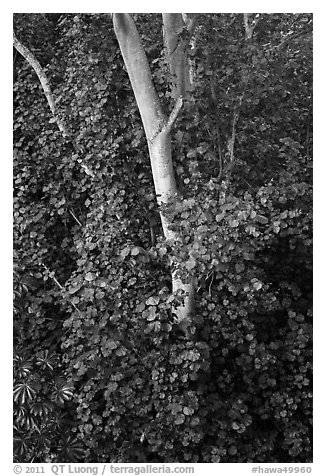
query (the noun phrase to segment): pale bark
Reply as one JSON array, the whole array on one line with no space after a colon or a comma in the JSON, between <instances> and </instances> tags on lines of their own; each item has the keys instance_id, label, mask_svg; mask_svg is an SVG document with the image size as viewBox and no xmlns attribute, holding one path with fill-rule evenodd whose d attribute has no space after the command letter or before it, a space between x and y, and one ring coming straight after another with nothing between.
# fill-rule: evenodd
<instances>
[{"instance_id":1,"label":"pale bark","mask_svg":"<svg viewBox=\"0 0 326 476\"><path fill-rule=\"evenodd\" d=\"M254 26L251 19L250 14L246 13L244 13L243 16L245 31L245 35L247 40L249 40L252 38L254 29Z\"/></svg>"},{"instance_id":2,"label":"pale bark","mask_svg":"<svg viewBox=\"0 0 326 476\"><path fill-rule=\"evenodd\" d=\"M181 95L183 96L189 91L191 82L190 67L187 55L189 44L189 40L195 28L196 17L185 14L177 13L162 13L164 29L164 41L167 53L166 57L168 61L172 83L172 97L176 98ZM188 31L188 38L185 37L183 30Z\"/></svg>"},{"instance_id":3,"label":"pale bark","mask_svg":"<svg viewBox=\"0 0 326 476\"><path fill-rule=\"evenodd\" d=\"M246 40L251 40L253 36L254 31L257 25L260 21L262 17L261 16L260 14L259 14L252 18L252 14L244 13L243 16L244 25L245 29L245 34Z\"/></svg>"},{"instance_id":4,"label":"pale bark","mask_svg":"<svg viewBox=\"0 0 326 476\"><path fill-rule=\"evenodd\" d=\"M195 61L193 57L189 57L189 79L190 87L194 85L196 77L196 65ZM189 50L191 51L196 49L196 36L193 36L190 41L190 46Z\"/></svg>"},{"instance_id":5,"label":"pale bark","mask_svg":"<svg viewBox=\"0 0 326 476\"><path fill-rule=\"evenodd\" d=\"M144 127L147 140L150 141L159 133L165 122L165 118L157 95L154 87L146 55L141 43L140 37L135 24L130 14L125 13L117 14L113 14L113 19L114 29L134 93Z\"/></svg>"},{"instance_id":6,"label":"pale bark","mask_svg":"<svg viewBox=\"0 0 326 476\"><path fill-rule=\"evenodd\" d=\"M54 96L53 96L49 82L43 68L32 52L21 43L14 34L13 37L13 42L14 46L17 50L26 60L34 70L38 77L54 119L59 129L65 137L69 135L64 123L58 116L55 104Z\"/></svg>"},{"instance_id":7,"label":"pale bark","mask_svg":"<svg viewBox=\"0 0 326 476\"><path fill-rule=\"evenodd\" d=\"M170 132L182 106L182 97L178 97L168 119L164 115L157 94L154 87L151 74L146 55L144 50L135 24L130 14L129 13L113 14L114 29L130 80L142 120L147 140L157 201L159 205L167 204L170 199L177 196L177 190L171 153L171 141ZM172 271L172 282L173 292L183 291L185 295L184 304L173 309L177 322L182 323L185 329L192 309L194 289L193 284L187 284L178 277L178 268ZM161 211L160 213L164 235L166 239L175 241L179 239L178 235L171 227L170 221ZM172 262L170 266L176 266Z\"/></svg>"},{"instance_id":8,"label":"pale bark","mask_svg":"<svg viewBox=\"0 0 326 476\"><path fill-rule=\"evenodd\" d=\"M63 120L59 116L56 109L55 100L46 74L44 70L39 62L33 53L25 46L19 41L15 34L13 34L13 42L14 46L17 50L25 59L33 69L38 77L47 101L53 116L58 128L62 134L66 138L71 138ZM82 162L84 161L80 158L77 160L81 167L87 175L89 175L94 178L96 176L91 169L87 165ZM74 144L77 152L78 152L78 147Z\"/></svg>"},{"instance_id":9,"label":"pale bark","mask_svg":"<svg viewBox=\"0 0 326 476\"><path fill-rule=\"evenodd\" d=\"M154 87L151 74L146 56L135 24L130 14L113 14L114 29L131 83L142 120L148 144L150 156L154 182L158 203L167 203L170 198L175 195L177 191L171 155L171 146L170 131L175 120L179 108L174 108L168 121L162 111L160 102ZM165 233L169 232L165 229Z\"/></svg>"},{"instance_id":10,"label":"pale bark","mask_svg":"<svg viewBox=\"0 0 326 476\"><path fill-rule=\"evenodd\" d=\"M244 94L243 92L239 98L239 103L235 106L234 111L232 123L232 129L231 136L228 138L227 143L227 153L229 162L232 167L234 160L234 149L236 137L236 128L239 118L241 106Z\"/></svg>"}]
</instances>

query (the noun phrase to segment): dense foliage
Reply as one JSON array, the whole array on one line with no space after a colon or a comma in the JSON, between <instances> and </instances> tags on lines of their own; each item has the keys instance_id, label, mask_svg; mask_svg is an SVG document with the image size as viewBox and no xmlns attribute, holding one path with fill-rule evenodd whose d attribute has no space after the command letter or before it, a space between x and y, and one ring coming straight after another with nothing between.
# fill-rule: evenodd
<instances>
[{"instance_id":1,"label":"dense foliage","mask_svg":"<svg viewBox=\"0 0 326 476\"><path fill-rule=\"evenodd\" d=\"M184 240L176 243L165 243L160 226L146 142L138 111L108 15L16 14L14 24L17 37L35 54L47 73L60 112L72 135L64 139L53 119L37 77L24 58L14 51L14 261L15 293L14 344L15 460L23 462L79 461L90 462L311 462L312 353L311 334L312 308L312 190L311 169L312 139L312 61L311 16L307 14L260 14L251 43L245 40L242 14L208 14L199 16L191 58L196 77L191 94L174 129L173 154L178 185L184 199L171 204L167 210ZM171 313L171 279L167 258L172 256L197 277L196 308L189 339L174 325ZM167 111L172 108L163 53L161 16L136 14L136 21L148 56L156 88ZM227 168L227 145L236 112L239 116L236 126L235 161Z\"/></svg>"}]
</instances>

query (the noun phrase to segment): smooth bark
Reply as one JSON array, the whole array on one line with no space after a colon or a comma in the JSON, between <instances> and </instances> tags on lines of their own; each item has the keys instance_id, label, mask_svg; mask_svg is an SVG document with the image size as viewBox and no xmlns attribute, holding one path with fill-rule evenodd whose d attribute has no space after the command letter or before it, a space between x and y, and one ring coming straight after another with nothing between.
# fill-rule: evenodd
<instances>
[{"instance_id":1,"label":"smooth bark","mask_svg":"<svg viewBox=\"0 0 326 476\"><path fill-rule=\"evenodd\" d=\"M54 97L46 74L44 70L39 62L33 53L24 45L19 41L15 34L13 34L13 42L14 46L17 50L25 59L33 69L38 77L47 101L53 116L58 128L62 134L64 138L69 138L74 144L76 150L78 153L78 148L70 136L69 132L65 125L64 121L58 115ZM83 163L83 159L79 158L77 160L83 170L84 170L86 174L94 178L95 175L91 169L87 165Z\"/></svg>"},{"instance_id":2,"label":"smooth bark","mask_svg":"<svg viewBox=\"0 0 326 476\"><path fill-rule=\"evenodd\" d=\"M254 29L254 25L252 24L252 20L250 14L246 13L244 13L243 16L245 31L245 35L247 40L250 40L252 37Z\"/></svg>"},{"instance_id":3,"label":"smooth bark","mask_svg":"<svg viewBox=\"0 0 326 476\"><path fill-rule=\"evenodd\" d=\"M129 13L113 14L114 29L131 83L146 134L157 201L159 205L168 203L170 199L177 196L177 190L171 153L171 138L170 133L175 121L182 106L182 96L178 96L169 118L164 116L157 94L154 87L151 74L146 55L144 50L135 24ZM173 292L183 291L185 296L183 305L179 305L173 309L177 322L182 323L184 329L186 329L193 303L194 285L183 282L178 275L178 269L174 269L172 273L172 284ZM174 241L179 239L177 233L171 229L171 223L161 210L160 214L165 238ZM171 262L171 266L176 265Z\"/></svg>"},{"instance_id":4,"label":"smooth bark","mask_svg":"<svg viewBox=\"0 0 326 476\"><path fill-rule=\"evenodd\" d=\"M180 96L185 96L188 91L189 91L191 82L190 71L190 67L187 53L190 44L189 40L195 28L196 17L185 14L177 13L164 13L162 14L164 29L164 41L166 49L166 56L170 71L172 86L172 97L176 98Z\"/></svg>"},{"instance_id":5,"label":"smooth bark","mask_svg":"<svg viewBox=\"0 0 326 476\"><path fill-rule=\"evenodd\" d=\"M38 77L54 119L59 129L65 137L69 135L64 123L58 116L55 104L54 96L53 96L49 82L43 68L33 53L18 40L15 34L13 36L13 42L14 46L17 50L26 60L34 70Z\"/></svg>"},{"instance_id":6,"label":"smooth bark","mask_svg":"<svg viewBox=\"0 0 326 476\"><path fill-rule=\"evenodd\" d=\"M154 87L146 55L141 43L140 37L135 24L130 14L126 13L116 14L113 15L114 30L117 38L127 71L137 103L144 127L146 136L148 141L152 141L162 128L165 122L165 118L157 95Z\"/></svg>"}]
</instances>

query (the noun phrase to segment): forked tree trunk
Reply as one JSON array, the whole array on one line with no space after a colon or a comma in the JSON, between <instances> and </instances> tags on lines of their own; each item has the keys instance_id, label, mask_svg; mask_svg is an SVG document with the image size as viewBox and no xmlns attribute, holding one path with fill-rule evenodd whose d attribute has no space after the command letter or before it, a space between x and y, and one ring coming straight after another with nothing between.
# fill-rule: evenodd
<instances>
[{"instance_id":1,"label":"forked tree trunk","mask_svg":"<svg viewBox=\"0 0 326 476\"><path fill-rule=\"evenodd\" d=\"M181 95L177 98L173 109L168 119L163 113L160 102L154 87L148 61L135 24L130 14L122 13L113 15L114 29L131 83L142 120L147 140L155 189L159 205L168 203L169 199L177 195L177 190L171 154L171 138L170 133L183 102ZM193 304L194 287L193 283L186 283L178 277L178 268L172 271L172 282L173 292L181 291L185 293L184 303L174 309L177 321L185 328L187 327ZM179 238L176 232L172 230L170 221L161 211L160 214L165 238L173 241Z\"/></svg>"}]
</instances>

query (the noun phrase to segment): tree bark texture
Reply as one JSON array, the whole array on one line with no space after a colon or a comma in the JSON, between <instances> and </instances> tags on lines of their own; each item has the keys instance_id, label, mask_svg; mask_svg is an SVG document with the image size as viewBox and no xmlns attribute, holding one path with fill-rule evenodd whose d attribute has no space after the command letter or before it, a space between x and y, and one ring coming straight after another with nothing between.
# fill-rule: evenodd
<instances>
[{"instance_id":1,"label":"tree bark texture","mask_svg":"<svg viewBox=\"0 0 326 476\"><path fill-rule=\"evenodd\" d=\"M148 61L135 24L129 13L113 14L114 29L131 83L145 131L148 145L154 183L158 204L167 204L170 198L178 196L171 153L171 139L170 132L182 105L182 97L178 97L168 119L164 116L160 102L154 87ZM185 293L184 303L173 309L177 322L185 324L192 310L194 288L193 284L184 283L178 276L178 269L172 271L172 284L173 292L181 291ZM165 238L174 241L178 240L178 234L171 229L171 224L168 218L160 211L163 230Z\"/></svg>"}]
</instances>

